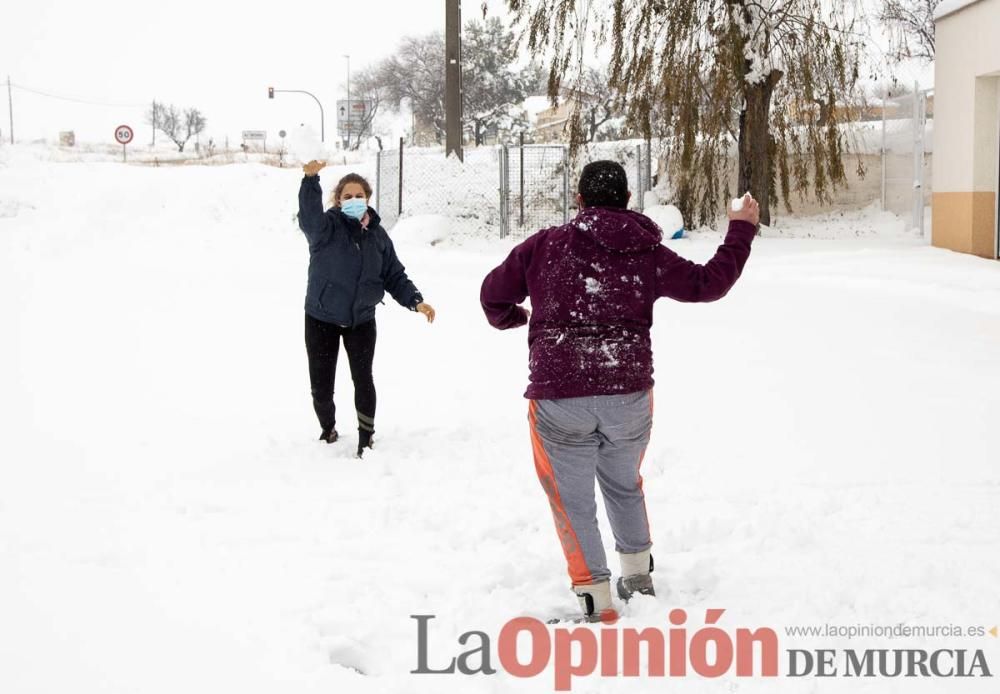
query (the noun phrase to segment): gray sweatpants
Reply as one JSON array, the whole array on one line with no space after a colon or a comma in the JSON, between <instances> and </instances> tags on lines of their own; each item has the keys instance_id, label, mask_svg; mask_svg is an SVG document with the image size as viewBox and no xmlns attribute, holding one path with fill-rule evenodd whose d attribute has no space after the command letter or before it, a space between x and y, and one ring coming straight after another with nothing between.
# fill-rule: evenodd
<instances>
[{"instance_id":1,"label":"gray sweatpants","mask_svg":"<svg viewBox=\"0 0 1000 694\"><path fill-rule=\"evenodd\" d=\"M531 400L528 408L536 470L543 488L548 496L556 527L568 564L568 571L574 586L590 584L611 578L598 525L594 479L600 486L618 552L633 553L644 551L652 545L639 469L650 437L653 404L651 390L618 396L598 396L551 400Z\"/></svg>"}]
</instances>

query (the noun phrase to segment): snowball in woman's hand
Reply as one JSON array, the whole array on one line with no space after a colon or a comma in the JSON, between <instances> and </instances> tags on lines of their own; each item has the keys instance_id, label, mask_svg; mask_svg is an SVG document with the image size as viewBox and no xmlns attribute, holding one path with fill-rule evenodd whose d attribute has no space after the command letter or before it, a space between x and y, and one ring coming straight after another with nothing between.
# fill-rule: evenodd
<instances>
[{"instance_id":1,"label":"snowball in woman's hand","mask_svg":"<svg viewBox=\"0 0 1000 694\"><path fill-rule=\"evenodd\" d=\"M744 207L744 202L749 193L747 193L744 197L733 199L731 206L732 211L737 212L741 211Z\"/></svg>"},{"instance_id":2,"label":"snowball in woman's hand","mask_svg":"<svg viewBox=\"0 0 1000 694\"><path fill-rule=\"evenodd\" d=\"M304 163L314 160L323 160L325 156L324 150L318 134L311 126L302 126L292 129L287 138L286 145L289 154L293 161Z\"/></svg>"}]
</instances>

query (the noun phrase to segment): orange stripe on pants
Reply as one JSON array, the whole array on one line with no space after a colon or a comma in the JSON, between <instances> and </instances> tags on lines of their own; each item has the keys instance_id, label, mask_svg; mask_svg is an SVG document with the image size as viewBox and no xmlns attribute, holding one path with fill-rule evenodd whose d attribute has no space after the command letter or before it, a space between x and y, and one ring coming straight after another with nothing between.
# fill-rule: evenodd
<instances>
[{"instance_id":1,"label":"orange stripe on pants","mask_svg":"<svg viewBox=\"0 0 1000 694\"><path fill-rule=\"evenodd\" d=\"M574 585L588 585L593 583L593 579L585 559L581 546L561 500L550 460L537 429L537 405L535 401L529 401L529 419L535 468L540 482L548 497L554 520L557 533L567 561L569 575Z\"/></svg>"}]
</instances>

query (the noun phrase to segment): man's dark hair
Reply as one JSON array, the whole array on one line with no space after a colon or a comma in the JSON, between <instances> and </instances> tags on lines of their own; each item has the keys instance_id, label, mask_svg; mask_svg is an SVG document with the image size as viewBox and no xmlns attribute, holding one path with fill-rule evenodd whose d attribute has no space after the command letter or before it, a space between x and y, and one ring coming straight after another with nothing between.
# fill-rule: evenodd
<instances>
[{"instance_id":1,"label":"man's dark hair","mask_svg":"<svg viewBox=\"0 0 1000 694\"><path fill-rule=\"evenodd\" d=\"M588 207L605 207L626 208L628 204L628 179L625 169L617 162L605 160L588 163L584 168L579 182L578 191L583 199L583 203Z\"/></svg>"}]
</instances>

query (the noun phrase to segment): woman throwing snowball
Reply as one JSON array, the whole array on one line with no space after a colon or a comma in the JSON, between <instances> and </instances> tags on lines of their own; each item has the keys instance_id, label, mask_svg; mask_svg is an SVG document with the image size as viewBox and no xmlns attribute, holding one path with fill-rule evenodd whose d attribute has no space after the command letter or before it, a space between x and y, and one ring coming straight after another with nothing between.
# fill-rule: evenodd
<instances>
[{"instance_id":1,"label":"woman throwing snowball","mask_svg":"<svg viewBox=\"0 0 1000 694\"><path fill-rule=\"evenodd\" d=\"M299 195L299 225L309 241L310 258L305 306L305 336L314 409L321 425L321 440L331 444L337 441L336 411L333 399L337 361L342 338L354 384L359 436L357 456L361 457L365 448L372 448L376 407L376 394L372 373L376 336L375 310L387 291L402 307L423 314L431 324L435 317L434 308L426 304L397 257L392 241L382 226L377 212L368 205L372 190L366 179L356 174L347 174L338 183L331 198L332 208L324 210L318 174L326 162L312 161L305 165Z\"/></svg>"}]
</instances>

